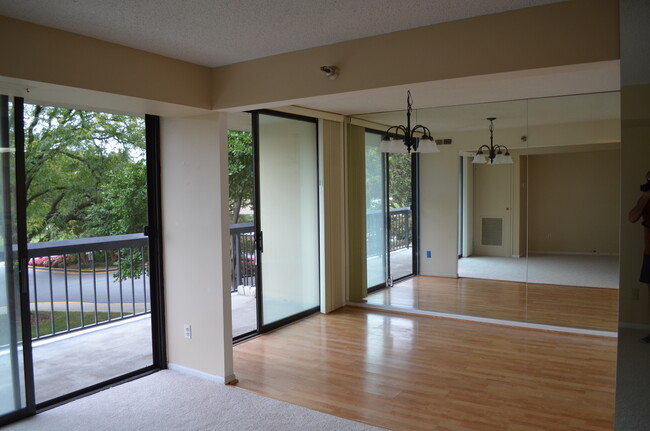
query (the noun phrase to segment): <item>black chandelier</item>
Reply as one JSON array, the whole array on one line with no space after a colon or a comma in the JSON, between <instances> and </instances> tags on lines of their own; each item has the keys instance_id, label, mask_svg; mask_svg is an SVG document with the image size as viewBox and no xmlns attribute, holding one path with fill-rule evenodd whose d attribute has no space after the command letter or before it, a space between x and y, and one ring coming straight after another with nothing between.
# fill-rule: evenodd
<instances>
[{"instance_id":1,"label":"black chandelier","mask_svg":"<svg viewBox=\"0 0 650 431\"><path fill-rule=\"evenodd\" d=\"M493 133L494 127L493 122L497 117L490 117L486 119L491 122L489 127L490 133L490 145L484 145L480 146L473 160L473 163L480 164L490 163L491 164L510 164L514 163L507 147L503 145L494 145L493 140ZM483 151L484 147L487 151L487 155Z\"/></svg>"},{"instance_id":2,"label":"black chandelier","mask_svg":"<svg viewBox=\"0 0 650 431\"><path fill-rule=\"evenodd\" d=\"M427 153L440 152L428 128L419 124L411 128L412 97L410 91L407 91L407 126L402 125L389 127L382 138L379 148L379 152L398 153L403 152L405 146L408 153L414 152L423 153Z\"/></svg>"}]
</instances>

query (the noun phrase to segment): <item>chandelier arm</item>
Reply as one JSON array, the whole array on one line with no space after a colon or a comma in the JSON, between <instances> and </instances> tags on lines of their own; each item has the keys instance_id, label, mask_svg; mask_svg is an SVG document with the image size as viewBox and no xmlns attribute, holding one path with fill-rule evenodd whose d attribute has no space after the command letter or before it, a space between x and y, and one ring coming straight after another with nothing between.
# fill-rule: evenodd
<instances>
[{"instance_id":1,"label":"chandelier arm","mask_svg":"<svg viewBox=\"0 0 650 431\"><path fill-rule=\"evenodd\" d=\"M398 126L394 126L396 129L397 130L401 131L404 136L407 137L409 135L407 127L403 126L404 125L400 125Z\"/></svg>"},{"instance_id":2,"label":"chandelier arm","mask_svg":"<svg viewBox=\"0 0 650 431\"><path fill-rule=\"evenodd\" d=\"M428 137L433 139L432 133L431 132L429 128L425 126L422 126L420 125L424 131L423 135L428 136Z\"/></svg>"},{"instance_id":3,"label":"chandelier arm","mask_svg":"<svg viewBox=\"0 0 650 431\"><path fill-rule=\"evenodd\" d=\"M477 152L482 150L484 148L488 150L489 153L492 149L488 145L484 144L485 145L481 145L478 149Z\"/></svg>"},{"instance_id":4,"label":"chandelier arm","mask_svg":"<svg viewBox=\"0 0 650 431\"><path fill-rule=\"evenodd\" d=\"M391 133L397 136L399 131L401 130L400 128L404 129L403 128L403 126L399 125L401 126L392 126L387 129L385 133L386 135L390 135ZM391 132L392 129L395 129L395 132Z\"/></svg>"},{"instance_id":5,"label":"chandelier arm","mask_svg":"<svg viewBox=\"0 0 650 431\"><path fill-rule=\"evenodd\" d=\"M505 149L506 152L509 152L509 150L505 145L501 145L498 144L494 145L495 150L498 150Z\"/></svg>"}]
</instances>

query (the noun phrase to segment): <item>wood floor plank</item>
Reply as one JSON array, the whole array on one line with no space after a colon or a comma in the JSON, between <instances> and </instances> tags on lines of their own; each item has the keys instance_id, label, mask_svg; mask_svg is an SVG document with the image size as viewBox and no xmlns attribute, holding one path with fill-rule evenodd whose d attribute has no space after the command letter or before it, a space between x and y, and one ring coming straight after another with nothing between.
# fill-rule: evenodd
<instances>
[{"instance_id":1,"label":"wood floor plank","mask_svg":"<svg viewBox=\"0 0 650 431\"><path fill-rule=\"evenodd\" d=\"M388 305L394 307L517 321L585 329L608 331L616 331L618 322L618 289L566 286L464 278L418 276L397 284L389 289L383 289L369 295L366 302L375 305Z\"/></svg>"},{"instance_id":2,"label":"wood floor plank","mask_svg":"<svg viewBox=\"0 0 650 431\"><path fill-rule=\"evenodd\" d=\"M516 430L527 431L547 430L604 431L613 428L616 346L616 339L540 331L428 317L382 313L348 307L328 315L315 315L273 332L234 346L235 371L239 381L238 386L267 396L346 418L396 430Z\"/></svg>"}]
</instances>

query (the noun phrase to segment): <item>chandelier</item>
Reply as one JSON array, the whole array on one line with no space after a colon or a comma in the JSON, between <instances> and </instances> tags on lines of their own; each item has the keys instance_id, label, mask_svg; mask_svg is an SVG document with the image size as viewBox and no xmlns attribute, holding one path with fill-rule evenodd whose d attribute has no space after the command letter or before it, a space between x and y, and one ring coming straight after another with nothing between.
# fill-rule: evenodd
<instances>
[{"instance_id":1,"label":"chandelier","mask_svg":"<svg viewBox=\"0 0 650 431\"><path fill-rule=\"evenodd\" d=\"M484 145L480 146L473 160L473 163L480 164L490 163L491 164L510 164L514 163L507 147L503 145L494 145L493 140L493 134L494 126L493 122L497 117L490 117L486 119L491 122L489 127L490 133L490 145ZM485 147L487 155L483 150Z\"/></svg>"},{"instance_id":2,"label":"chandelier","mask_svg":"<svg viewBox=\"0 0 650 431\"><path fill-rule=\"evenodd\" d=\"M379 152L396 153L402 153L406 147L407 152L428 153L440 152L428 128L421 125L416 125L411 129L412 98L410 91L407 91L407 125L392 126L387 129L380 143Z\"/></svg>"}]
</instances>

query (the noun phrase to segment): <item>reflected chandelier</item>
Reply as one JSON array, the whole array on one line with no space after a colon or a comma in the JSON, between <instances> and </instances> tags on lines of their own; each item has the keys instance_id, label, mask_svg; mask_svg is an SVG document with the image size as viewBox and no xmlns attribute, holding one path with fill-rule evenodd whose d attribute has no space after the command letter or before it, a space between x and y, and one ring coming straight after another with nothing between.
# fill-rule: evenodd
<instances>
[{"instance_id":1,"label":"reflected chandelier","mask_svg":"<svg viewBox=\"0 0 650 431\"><path fill-rule=\"evenodd\" d=\"M392 126L387 129L380 143L379 152L396 153L403 153L405 146L408 153L414 152L421 153L429 153L440 152L428 128L421 125L415 125L411 130L412 97L410 91L407 91L407 125ZM421 135L417 138L416 134Z\"/></svg>"},{"instance_id":2,"label":"reflected chandelier","mask_svg":"<svg viewBox=\"0 0 650 431\"><path fill-rule=\"evenodd\" d=\"M490 133L490 145L484 145L480 146L473 160L473 163L478 164L484 164L489 162L491 164L510 164L514 163L507 147L503 145L494 145L493 140L493 133L494 127L493 122L497 117L490 117L486 119L491 122L489 127ZM482 151L485 147L487 154Z\"/></svg>"}]
</instances>

